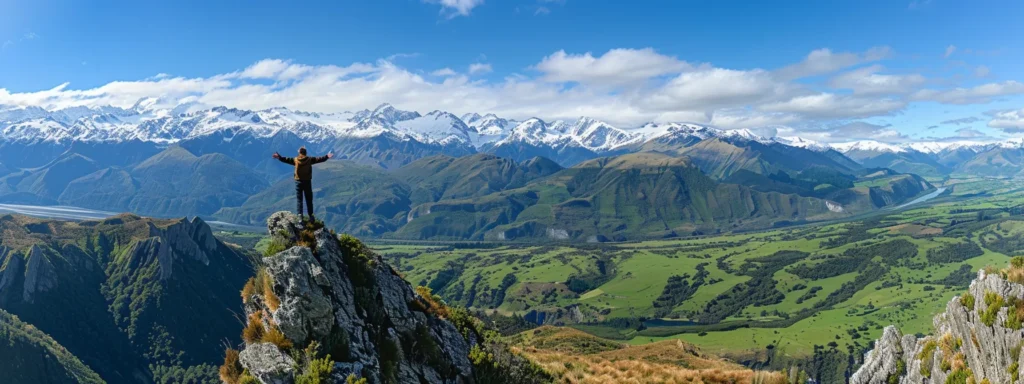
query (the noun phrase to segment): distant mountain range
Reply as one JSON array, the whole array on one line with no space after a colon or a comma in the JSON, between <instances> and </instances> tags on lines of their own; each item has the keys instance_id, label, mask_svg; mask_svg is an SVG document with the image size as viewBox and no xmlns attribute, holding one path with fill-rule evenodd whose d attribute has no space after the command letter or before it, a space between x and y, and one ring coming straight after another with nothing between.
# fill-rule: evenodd
<instances>
[{"instance_id":1,"label":"distant mountain range","mask_svg":"<svg viewBox=\"0 0 1024 384\"><path fill-rule=\"evenodd\" d=\"M32 107L0 106L0 163L17 168L40 167L73 146L76 152L101 162L122 165L140 161L175 142L197 154L224 153L252 167L260 162L269 145L280 145L282 149L303 145L319 150L333 150L356 162L394 168L426 156L441 154L456 156L485 152L521 161L538 156L547 157L566 167L594 158L641 151L672 150L713 138L732 143L755 142L768 146L778 144L822 153L836 151L869 167L889 167L899 171L938 177L960 172L996 176L1014 176L1020 169L1018 160L1024 152L1024 140L996 142L957 141L896 144L868 141L826 144L798 137L763 137L746 130L724 130L688 123L650 123L627 129L584 116L574 121L545 121L538 118L517 121L490 114L471 113L459 116L440 110L422 114L383 104L372 110L336 113L312 113L280 108L252 111L222 107L204 108L195 104L183 104L168 108L156 99L142 99L130 108L106 107L77 107L55 110ZM246 153L248 146L259 147L261 157ZM128 153L122 159L110 158L117 153Z\"/></svg>"},{"instance_id":2,"label":"distant mountain range","mask_svg":"<svg viewBox=\"0 0 1024 384\"><path fill-rule=\"evenodd\" d=\"M333 226L358 235L423 239L499 239L540 238L600 241L672 236L766 227L843 217L904 202L933 187L920 176L941 177L957 172L1010 177L1020 172L1024 149L1011 143L967 145L892 145L870 142L829 145L795 137L763 137L746 130L726 130L686 123L651 123L627 130L585 116L574 121L510 120L491 114L456 115L438 110L423 115L384 104L372 110L331 114L301 112L282 108L250 111L220 107L205 109L189 104L157 109L158 101L146 99L127 109L114 107L55 109L0 107L0 203L66 205L163 217L199 215L236 223L259 224L273 211L295 207L289 184L292 170L269 157L276 150L288 155L303 145L316 155L334 151L336 159L317 168L314 185L320 214Z\"/></svg>"}]
</instances>

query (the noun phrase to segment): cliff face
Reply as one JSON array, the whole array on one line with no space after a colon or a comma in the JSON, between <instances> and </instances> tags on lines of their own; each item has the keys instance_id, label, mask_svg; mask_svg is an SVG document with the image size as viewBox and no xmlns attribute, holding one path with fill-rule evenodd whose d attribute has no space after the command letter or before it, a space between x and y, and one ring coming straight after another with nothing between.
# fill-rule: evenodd
<instances>
[{"instance_id":1,"label":"cliff face","mask_svg":"<svg viewBox=\"0 0 1024 384\"><path fill-rule=\"evenodd\" d=\"M1024 367L1024 356L1020 354L1024 333L1021 322L1024 318L1024 285L1012 281L1024 281L1024 259L1014 259L1014 266L999 273L980 271L967 293L950 301L945 311L934 318L934 334L919 339L912 335L903 335L893 326L887 327L880 339L875 342L875 349L866 354L864 365L851 377L851 383L1012 383L1018 381Z\"/></svg>"},{"instance_id":2,"label":"cliff face","mask_svg":"<svg viewBox=\"0 0 1024 384\"><path fill-rule=\"evenodd\" d=\"M316 356L330 364L329 377L320 376L324 381L344 383L349 377L366 379L370 383L449 383L504 382L515 380L543 381L546 377L531 371L529 363L497 346L488 344L481 330L467 314L439 303L436 297L425 297L413 290L403 278L379 257L368 250L357 240L347 236L339 238L326 229L308 227L290 213L279 212L269 217L268 228L277 246L285 250L263 258L263 265L243 291L243 300L248 322L243 334L244 344L234 368L230 350L221 377L227 383L244 381L229 372L245 372L264 383L293 383L299 376L311 374L310 361L294 351L309 352L312 344ZM508 369L496 378L487 377L499 366ZM506 362L496 363L504 355Z\"/></svg>"},{"instance_id":3,"label":"cliff face","mask_svg":"<svg viewBox=\"0 0 1024 384\"><path fill-rule=\"evenodd\" d=\"M37 327L65 347L108 382L182 381L176 373L192 366L202 370L207 377L215 377L215 366L224 351L219 342L237 334L237 290L251 274L251 263L242 252L216 240L211 227L199 219L151 219L125 214L97 221L78 222L46 220L14 215L0 216L0 308Z\"/></svg>"}]
</instances>

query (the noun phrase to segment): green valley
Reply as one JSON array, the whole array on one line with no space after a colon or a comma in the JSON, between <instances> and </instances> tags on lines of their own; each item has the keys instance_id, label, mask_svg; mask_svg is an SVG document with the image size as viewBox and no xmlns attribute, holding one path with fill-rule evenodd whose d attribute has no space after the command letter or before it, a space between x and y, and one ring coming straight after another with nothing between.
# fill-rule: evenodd
<instances>
[{"instance_id":1,"label":"green valley","mask_svg":"<svg viewBox=\"0 0 1024 384\"><path fill-rule=\"evenodd\" d=\"M1019 235L1024 232L1024 195L1021 182L975 179L957 179L946 182L947 191L932 201L900 211L886 211L846 221L725 235L604 244L554 243L539 245L488 243L428 243L381 241L372 244L412 283L429 287L448 302L495 313L518 316L537 324L569 326L601 337L640 345L671 339L683 340L706 350L755 365L833 353L859 355L886 325L896 324L905 332L927 332L933 315L943 309L948 300L963 290L981 267L1005 265L1009 258L1020 253Z\"/></svg>"}]
</instances>

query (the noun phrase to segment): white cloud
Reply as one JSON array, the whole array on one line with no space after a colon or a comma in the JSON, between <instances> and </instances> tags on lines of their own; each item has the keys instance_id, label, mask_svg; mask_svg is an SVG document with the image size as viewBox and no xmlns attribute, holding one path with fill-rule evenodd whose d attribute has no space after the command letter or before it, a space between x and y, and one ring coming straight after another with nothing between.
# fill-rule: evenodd
<instances>
[{"instance_id":1,"label":"white cloud","mask_svg":"<svg viewBox=\"0 0 1024 384\"><path fill-rule=\"evenodd\" d=\"M949 104L965 104L986 103L998 97L1019 94L1024 94L1024 83L1010 80L998 83L988 83L969 88L957 88L941 90L931 89L925 89L917 91L911 96L912 100L921 101L934 101Z\"/></svg>"},{"instance_id":2,"label":"white cloud","mask_svg":"<svg viewBox=\"0 0 1024 384\"><path fill-rule=\"evenodd\" d=\"M855 94L870 95L902 94L911 92L925 84L926 80L921 74L897 75L890 75L878 74L885 68L880 65L872 65L867 67L860 68L843 73L833 78L829 84L834 88L852 90Z\"/></svg>"},{"instance_id":3,"label":"white cloud","mask_svg":"<svg viewBox=\"0 0 1024 384\"><path fill-rule=\"evenodd\" d=\"M992 119L988 124L989 127L999 129L1009 133L1015 133L1024 132L1024 108L1018 110L998 111L992 113Z\"/></svg>"},{"instance_id":4,"label":"white cloud","mask_svg":"<svg viewBox=\"0 0 1024 384\"><path fill-rule=\"evenodd\" d=\"M853 137L818 128L857 119L896 115L916 100L950 104L981 103L1003 96L1024 92L1024 84L1009 80L965 88L930 89L922 75L887 75L879 64L841 72L825 83L796 81L764 69L721 68L706 64L694 66L678 58L647 49L616 49L597 56L559 51L540 59L523 74L513 73L502 78L474 76L492 71L485 57L478 58L463 72L444 67L431 72L407 68L385 59L370 63L353 63L347 66L302 64L280 59L264 59L237 71L198 78L186 78L163 74L136 81L116 81L96 88L76 89L67 84L36 92L12 92L0 87L0 105L38 106L51 109L82 105L111 105L127 107L146 96L171 102L187 100L206 106L224 106L247 109L262 109L280 106L314 112L334 112L372 108L384 101L417 111L444 110L457 114L486 111L510 118L572 119L581 116L592 116L622 127L634 127L649 121L677 121L707 124L725 129L746 128L787 133L808 132L810 138L837 140ZM879 59L888 55L888 49L879 49L851 55L819 49L783 71L800 77ZM885 137L900 141L897 128L852 126L860 137ZM989 126L1004 129L1020 124L1022 111L994 114Z\"/></svg>"},{"instance_id":5,"label":"white cloud","mask_svg":"<svg viewBox=\"0 0 1024 384\"><path fill-rule=\"evenodd\" d=\"M814 76L831 73L862 63L883 60L891 55L890 47L881 46L872 48L863 53L840 52L836 53L826 48L815 50L810 53L799 63L782 68L776 71L776 75L783 79L794 79Z\"/></svg>"},{"instance_id":6,"label":"white cloud","mask_svg":"<svg viewBox=\"0 0 1024 384\"><path fill-rule=\"evenodd\" d=\"M856 118L887 115L902 109L906 106L906 102L897 99L887 98L877 99L854 96L840 95L829 93L819 93L819 94L799 96L786 101L769 103L761 106L760 109L771 112L783 112L794 113L817 118Z\"/></svg>"},{"instance_id":7,"label":"white cloud","mask_svg":"<svg viewBox=\"0 0 1024 384\"><path fill-rule=\"evenodd\" d=\"M957 49L957 47L953 45L949 45L945 50L944 57L948 58L954 54Z\"/></svg>"},{"instance_id":8,"label":"white cloud","mask_svg":"<svg viewBox=\"0 0 1024 384\"><path fill-rule=\"evenodd\" d=\"M438 4L442 6L441 13L450 19L458 16L469 16L472 9L483 4L485 0L423 0L425 3Z\"/></svg>"},{"instance_id":9,"label":"white cloud","mask_svg":"<svg viewBox=\"0 0 1024 384\"><path fill-rule=\"evenodd\" d=\"M643 49L613 49L598 57L594 57L591 53L579 54L568 54L563 50L546 57L534 68L542 73L545 80L553 82L576 82L589 85L617 86L641 83L655 77L679 72L692 66L676 58L659 54L651 48Z\"/></svg>"},{"instance_id":10,"label":"white cloud","mask_svg":"<svg viewBox=\"0 0 1024 384\"><path fill-rule=\"evenodd\" d=\"M685 72L672 79L661 88L640 99L640 103L646 107L659 110L700 109L718 107L735 107L766 100L786 93L789 86L775 81L768 72L761 70L742 71L717 68L708 68L690 72Z\"/></svg>"},{"instance_id":11,"label":"white cloud","mask_svg":"<svg viewBox=\"0 0 1024 384\"><path fill-rule=\"evenodd\" d=\"M541 7L537 7L536 12L535 10L534 15L547 15L551 13L550 9L546 7L540 6Z\"/></svg>"},{"instance_id":12,"label":"white cloud","mask_svg":"<svg viewBox=\"0 0 1024 384\"><path fill-rule=\"evenodd\" d=\"M474 63L469 66L469 74L479 74L488 73L492 71L492 65L485 63Z\"/></svg>"},{"instance_id":13,"label":"white cloud","mask_svg":"<svg viewBox=\"0 0 1024 384\"><path fill-rule=\"evenodd\" d=\"M450 68L445 68L439 69L432 72L431 73L432 76L445 77L453 76L457 74L455 71Z\"/></svg>"},{"instance_id":14,"label":"white cloud","mask_svg":"<svg viewBox=\"0 0 1024 384\"><path fill-rule=\"evenodd\" d=\"M974 72L975 76L980 77L986 77L990 75L990 68L984 65L981 65L977 67L976 68Z\"/></svg>"}]
</instances>

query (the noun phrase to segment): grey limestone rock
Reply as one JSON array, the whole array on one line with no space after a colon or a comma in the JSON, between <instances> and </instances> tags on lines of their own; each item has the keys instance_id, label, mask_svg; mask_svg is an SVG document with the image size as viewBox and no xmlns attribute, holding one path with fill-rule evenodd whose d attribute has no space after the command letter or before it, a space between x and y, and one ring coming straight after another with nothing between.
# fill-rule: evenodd
<instances>
[{"instance_id":1,"label":"grey limestone rock","mask_svg":"<svg viewBox=\"0 0 1024 384\"><path fill-rule=\"evenodd\" d=\"M344 383L349 374L366 379L372 384L392 381L437 384L472 383L473 367L468 357L473 340L466 338L452 323L423 311L422 299L403 278L378 256L367 252L359 255L353 244L344 245L328 231L321 229L312 234L316 242L315 252L308 247L296 246L264 259L267 274L273 279L273 291L281 304L275 311L267 307L264 300L249 300L246 309L247 315L258 311L271 314L272 321L297 348L302 348L315 340L334 360L333 382ZM297 216L286 212L277 212L268 219L268 232L294 242L303 228ZM277 348L272 345L258 343L246 345L241 355L271 356L267 348ZM263 383L292 383L294 372L290 375L256 375ZM252 372L258 361L251 358L242 364ZM264 358L260 362L271 362L276 360ZM259 351L247 352L255 347Z\"/></svg>"},{"instance_id":2,"label":"grey limestone rock","mask_svg":"<svg viewBox=\"0 0 1024 384\"><path fill-rule=\"evenodd\" d=\"M976 383L986 379L992 383L1011 383L1014 375L1020 375L1024 366L1024 354L1020 353L1024 332L1020 326L1008 321L1010 310L1015 310L1009 303L1024 300L1024 285L1010 282L997 275L979 271L978 276L971 284L967 293L974 299L972 308L965 307L972 301L957 297L948 302L945 311L933 318L934 334L918 339L912 335L901 336L894 326L887 327L882 336L875 344L875 349L866 353L864 364L851 378L851 383L882 383L891 375L898 375L901 383L944 383L953 372L941 361L950 360L954 356L945 356L942 348L943 338L957 346L953 354L963 354L963 359ZM990 324L981 318L991 302L995 315ZM898 370L900 360L904 368L902 372Z\"/></svg>"}]
</instances>

